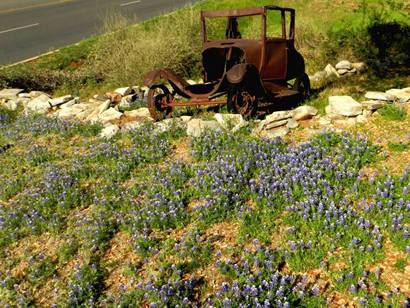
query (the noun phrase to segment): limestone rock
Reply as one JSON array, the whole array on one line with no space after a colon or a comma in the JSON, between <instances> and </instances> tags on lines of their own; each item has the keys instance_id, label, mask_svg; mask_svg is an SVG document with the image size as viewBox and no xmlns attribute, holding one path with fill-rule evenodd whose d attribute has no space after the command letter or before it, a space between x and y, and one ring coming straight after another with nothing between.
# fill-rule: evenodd
<instances>
[{"instance_id":1,"label":"limestone rock","mask_svg":"<svg viewBox=\"0 0 410 308\"><path fill-rule=\"evenodd\" d=\"M373 111L378 109L381 108L386 105L386 102L377 100L370 100L368 101L364 101L360 104L362 104L364 109Z\"/></svg>"},{"instance_id":2,"label":"limestone rock","mask_svg":"<svg viewBox=\"0 0 410 308\"><path fill-rule=\"evenodd\" d=\"M370 91L365 94L365 98L371 100L389 101L388 102L394 101L395 97L393 95L382 92L381 92Z\"/></svg>"},{"instance_id":3,"label":"limestone rock","mask_svg":"<svg viewBox=\"0 0 410 308\"><path fill-rule=\"evenodd\" d=\"M282 138L286 136L290 131L285 125L284 127L280 127L272 130L264 131L261 133L261 137L263 138L270 139Z\"/></svg>"},{"instance_id":4,"label":"limestone rock","mask_svg":"<svg viewBox=\"0 0 410 308\"><path fill-rule=\"evenodd\" d=\"M192 118L192 116L181 116L180 118L183 122L188 123Z\"/></svg>"},{"instance_id":5,"label":"limestone rock","mask_svg":"<svg viewBox=\"0 0 410 308\"><path fill-rule=\"evenodd\" d=\"M312 106L304 105L298 107L292 111L293 119L297 121L309 119L318 114L318 110Z\"/></svg>"},{"instance_id":6,"label":"limestone rock","mask_svg":"<svg viewBox=\"0 0 410 308\"><path fill-rule=\"evenodd\" d=\"M340 76L342 76L346 75L349 71L346 69L340 69L337 71Z\"/></svg>"},{"instance_id":7,"label":"limestone rock","mask_svg":"<svg viewBox=\"0 0 410 308\"><path fill-rule=\"evenodd\" d=\"M10 99L17 98L18 94L24 91L21 89L2 89L4 90L0 90L0 99Z\"/></svg>"},{"instance_id":8,"label":"limestone rock","mask_svg":"<svg viewBox=\"0 0 410 308\"><path fill-rule=\"evenodd\" d=\"M329 64L325 67L326 77L326 78L330 80L334 80L340 77L336 69L330 64Z\"/></svg>"},{"instance_id":9,"label":"limestone rock","mask_svg":"<svg viewBox=\"0 0 410 308\"><path fill-rule=\"evenodd\" d=\"M242 127L246 124L246 122L240 114L222 114L218 113L214 115L215 120L219 123L220 126L226 129L231 129L235 131L239 130Z\"/></svg>"},{"instance_id":10,"label":"limestone rock","mask_svg":"<svg viewBox=\"0 0 410 308\"><path fill-rule=\"evenodd\" d=\"M288 123L288 119L284 119L286 120L281 120L268 123L265 122L265 124L263 128L263 130L269 130L286 125Z\"/></svg>"},{"instance_id":11,"label":"limestone rock","mask_svg":"<svg viewBox=\"0 0 410 308\"><path fill-rule=\"evenodd\" d=\"M213 121L213 120L209 121L205 121L200 119L191 119L187 124L187 135L193 137L198 137L202 135L205 131L214 130L218 130L221 128L220 127L217 121Z\"/></svg>"},{"instance_id":12,"label":"limestone rock","mask_svg":"<svg viewBox=\"0 0 410 308\"><path fill-rule=\"evenodd\" d=\"M130 87L123 87L121 88L117 88L114 92L121 95L122 96L127 96L132 93L133 89Z\"/></svg>"},{"instance_id":13,"label":"limestone rock","mask_svg":"<svg viewBox=\"0 0 410 308\"><path fill-rule=\"evenodd\" d=\"M273 112L273 113L267 116L266 115L265 121L268 123L272 122L277 121L288 119L292 117L292 111L276 111L278 112Z\"/></svg>"},{"instance_id":14,"label":"limestone rock","mask_svg":"<svg viewBox=\"0 0 410 308\"><path fill-rule=\"evenodd\" d=\"M406 88L408 89L391 89L385 92L388 94L393 96L398 99L401 103L405 103L409 101L410 101L410 88Z\"/></svg>"},{"instance_id":15,"label":"limestone rock","mask_svg":"<svg viewBox=\"0 0 410 308\"><path fill-rule=\"evenodd\" d=\"M55 115L61 118L66 119L77 117L77 115L78 115L86 110L86 105L84 104L74 104L74 105L64 108L63 108L58 111L57 111Z\"/></svg>"},{"instance_id":16,"label":"limestone rock","mask_svg":"<svg viewBox=\"0 0 410 308\"><path fill-rule=\"evenodd\" d=\"M53 107L61 105L75 98L71 95L67 95L65 96L64 96L52 99L49 100L50 105Z\"/></svg>"},{"instance_id":17,"label":"limestone rock","mask_svg":"<svg viewBox=\"0 0 410 308\"><path fill-rule=\"evenodd\" d=\"M290 129L294 129L298 127L299 125L299 123L295 120L292 118L290 118L287 123L286 126L286 127Z\"/></svg>"},{"instance_id":18,"label":"limestone rock","mask_svg":"<svg viewBox=\"0 0 410 308\"><path fill-rule=\"evenodd\" d=\"M361 114L363 109L362 105L349 96L330 96L329 99L329 104L331 113L335 114L349 117L354 116Z\"/></svg>"},{"instance_id":19,"label":"limestone rock","mask_svg":"<svg viewBox=\"0 0 410 308\"><path fill-rule=\"evenodd\" d=\"M102 138L110 139L116 135L119 131L120 129L118 125L109 125L102 129L102 130L99 136Z\"/></svg>"},{"instance_id":20,"label":"limestone rock","mask_svg":"<svg viewBox=\"0 0 410 308\"><path fill-rule=\"evenodd\" d=\"M28 102L26 110L29 112L43 113L43 114L48 112L51 107L49 100L50 100L48 96L43 94Z\"/></svg>"},{"instance_id":21,"label":"limestone rock","mask_svg":"<svg viewBox=\"0 0 410 308\"><path fill-rule=\"evenodd\" d=\"M30 91L32 92L28 92L30 93L28 94L30 98L36 98L40 96L44 95L50 98L50 96L44 92L40 91Z\"/></svg>"},{"instance_id":22,"label":"limestone rock","mask_svg":"<svg viewBox=\"0 0 410 308\"><path fill-rule=\"evenodd\" d=\"M118 106L120 109L124 109L132 107L131 106L132 101L133 103L133 95L128 95L124 97L123 96Z\"/></svg>"},{"instance_id":23,"label":"limestone rock","mask_svg":"<svg viewBox=\"0 0 410 308\"><path fill-rule=\"evenodd\" d=\"M59 106L62 109L70 107L78 103L79 101L79 97L77 97Z\"/></svg>"},{"instance_id":24,"label":"limestone rock","mask_svg":"<svg viewBox=\"0 0 410 308\"><path fill-rule=\"evenodd\" d=\"M139 118L141 117L146 118L149 120L153 121L153 120L150 113L148 108L144 107L142 107L135 110L127 111L123 112L125 116L133 118Z\"/></svg>"},{"instance_id":25,"label":"limestone rock","mask_svg":"<svg viewBox=\"0 0 410 308\"><path fill-rule=\"evenodd\" d=\"M335 68L338 70L343 70L341 69L347 70L351 70L353 67L352 63L350 61L346 60L344 60L340 61L340 62L336 64Z\"/></svg>"},{"instance_id":26,"label":"limestone rock","mask_svg":"<svg viewBox=\"0 0 410 308\"><path fill-rule=\"evenodd\" d=\"M115 120L118 120L124 115L120 112L119 112L113 108L109 108L98 116L98 121L104 124Z\"/></svg>"},{"instance_id":27,"label":"limestone rock","mask_svg":"<svg viewBox=\"0 0 410 308\"><path fill-rule=\"evenodd\" d=\"M332 124L332 120L327 116L323 116L325 117L320 117L318 121L319 124L323 126L327 126Z\"/></svg>"}]
</instances>

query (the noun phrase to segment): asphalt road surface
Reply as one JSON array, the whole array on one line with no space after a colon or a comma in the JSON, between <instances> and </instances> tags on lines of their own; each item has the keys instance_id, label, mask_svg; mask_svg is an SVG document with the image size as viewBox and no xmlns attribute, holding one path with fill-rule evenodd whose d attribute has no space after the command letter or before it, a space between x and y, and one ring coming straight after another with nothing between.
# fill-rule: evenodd
<instances>
[{"instance_id":1,"label":"asphalt road surface","mask_svg":"<svg viewBox=\"0 0 410 308\"><path fill-rule=\"evenodd\" d=\"M138 22L153 16L173 10L184 5L199 1L197 0L0 0L0 65L10 64L27 59L58 48L72 44L96 34L101 33L105 19L111 14L119 13L127 17L133 22Z\"/></svg>"}]
</instances>

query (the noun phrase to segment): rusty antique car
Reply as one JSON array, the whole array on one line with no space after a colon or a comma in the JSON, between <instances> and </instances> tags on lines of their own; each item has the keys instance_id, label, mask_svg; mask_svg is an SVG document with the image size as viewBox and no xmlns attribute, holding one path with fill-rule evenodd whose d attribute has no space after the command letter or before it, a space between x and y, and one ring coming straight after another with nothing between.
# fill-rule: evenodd
<instances>
[{"instance_id":1,"label":"rusty antique car","mask_svg":"<svg viewBox=\"0 0 410 308\"><path fill-rule=\"evenodd\" d=\"M162 69L154 70L145 77L145 85L149 87L148 96L148 107L153 118L159 120L170 116L174 107L183 106L222 105L227 104L230 111L242 114L247 117L255 114L260 101L273 103L284 98L293 97L298 100L308 98L310 91L310 84L309 79L305 72L305 63L303 57L294 47L295 31L295 9L274 6L267 6L254 8L213 11L201 11L201 20L203 48L202 59L204 82L192 85L168 69ZM211 29L207 28L209 20L219 19L226 25L226 30L218 33L222 38L210 38ZM257 20L256 28L260 29L260 35L253 30L244 35L240 31L241 19L247 24L249 29L250 17Z\"/></svg>"}]
</instances>

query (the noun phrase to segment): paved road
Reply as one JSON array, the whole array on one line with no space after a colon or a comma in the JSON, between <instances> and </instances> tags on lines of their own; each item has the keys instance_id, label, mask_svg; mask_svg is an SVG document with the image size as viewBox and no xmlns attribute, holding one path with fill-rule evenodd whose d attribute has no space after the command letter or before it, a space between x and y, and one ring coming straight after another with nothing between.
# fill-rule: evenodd
<instances>
[{"instance_id":1,"label":"paved road","mask_svg":"<svg viewBox=\"0 0 410 308\"><path fill-rule=\"evenodd\" d=\"M104 19L111 14L120 13L131 19L134 23L162 13L167 12L184 5L198 1L199 0L0 0L0 65L10 64L30 58L48 51L72 44L101 32Z\"/></svg>"}]
</instances>

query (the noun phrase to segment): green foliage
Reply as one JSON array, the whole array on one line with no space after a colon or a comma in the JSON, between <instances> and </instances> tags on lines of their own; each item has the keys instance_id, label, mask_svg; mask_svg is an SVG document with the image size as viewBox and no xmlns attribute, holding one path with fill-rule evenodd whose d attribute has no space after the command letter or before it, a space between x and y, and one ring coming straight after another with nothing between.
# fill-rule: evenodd
<instances>
[{"instance_id":1,"label":"green foliage","mask_svg":"<svg viewBox=\"0 0 410 308\"><path fill-rule=\"evenodd\" d=\"M385 106L378 110L381 116L388 120L393 121L403 121L406 119L407 115L407 111L402 107L398 106L394 104L389 105Z\"/></svg>"},{"instance_id":2,"label":"green foliage","mask_svg":"<svg viewBox=\"0 0 410 308\"><path fill-rule=\"evenodd\" d=\"M398 152L402 152L407 151L410 147L410 145L405 143L395 143L389 142L388 144L388 148L393 151Z\"/></svg>"}]
</instances>

